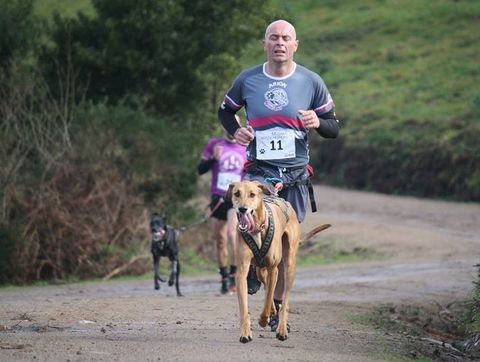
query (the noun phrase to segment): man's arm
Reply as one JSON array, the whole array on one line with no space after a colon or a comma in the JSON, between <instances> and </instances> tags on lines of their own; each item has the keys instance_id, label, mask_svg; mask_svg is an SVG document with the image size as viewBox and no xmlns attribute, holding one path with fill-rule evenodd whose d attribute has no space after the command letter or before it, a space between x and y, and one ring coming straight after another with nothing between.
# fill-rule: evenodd
<instances>
[{"instance_id":1,"label":"man's arm","mask_svg":"<svg viewBox=\"0 0 480 362\"><path fill-rule=\"evenodd\" d=\"M237 130L242 127L238 124L238 123L235 117L236 111L231 108L223 102L219 108L218 113L218 117L221 123L227 132L232 136L234 136Z\"/></svg>"},{"instance_id":2,"label":"man's arm","mask_svg":"<svg viewBox=\"0 0 480 362\"><path fill-rule=\"evenodd\" d=\"M326 138L336 138L339 133L339 123L335 115L335 113L332 109L331 111L324 113L320 115L317 114L320 121L320 124L318 128L316 128L317 133Z\"/></svg>"},{"instance_id":3,"label":"man's arm","mask_svg":"<svg viewBox=\"0 0 480 362\"><path fill-rule=\"evenodd\" d=\"M238 122L235 117L235 110L234 110L224 103L223 102L218 111L218 117L222 124L229 134L233 136L239 145L248 146L250 142L254 139L254 134L253 130L250 126L246 127L242 127Z\"/></svg>"}]
</instances>

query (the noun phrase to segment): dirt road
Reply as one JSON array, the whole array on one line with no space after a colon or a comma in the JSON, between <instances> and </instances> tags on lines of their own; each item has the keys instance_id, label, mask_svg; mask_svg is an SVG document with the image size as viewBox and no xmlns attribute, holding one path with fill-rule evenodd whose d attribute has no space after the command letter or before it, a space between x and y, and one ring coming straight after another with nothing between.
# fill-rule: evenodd
<instances>
[{"instance_id":1,"label":"dirt road","mask_svg":"<svg viewBox=\"0 0 480 362\"><path fill-rule=\"evenodd\" d=\"M292 361L387 361L404 360L407 340L404 336L380 331L367 324L358 322L367 312L384 303L426 305L434 303L440 305L468 298L476 272L474 265L480 261L480 205L441 202L342 190L318 185L316 195L320 211L309 216L303 227L305 231L321 223L330 223L334 226L320 234L320 238L342 249L366 248L382 255L375 261L313 267L299 269L293 293L290 318L292 331L287 342L278 341L270 330L260 328L256 322L261 309L262 291L249 298L254 340L246 345L239 343L238 309L236 296L218 296L219 283L216 275L199 278L181 278L185 298L176 298L174 289L162 285L160 292L155 292L151 281L120 281L0 290L0 361Z\"/></svg>"}]
</instances>

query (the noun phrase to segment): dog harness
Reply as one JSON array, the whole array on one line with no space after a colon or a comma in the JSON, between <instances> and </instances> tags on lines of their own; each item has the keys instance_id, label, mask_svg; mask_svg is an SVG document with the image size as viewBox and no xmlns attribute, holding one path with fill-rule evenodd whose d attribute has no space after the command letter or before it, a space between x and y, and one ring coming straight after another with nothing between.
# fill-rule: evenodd
<instances>
[{"instance_id":1,"label":"dog harness","mask_svg":"<svg viewBox=\"0 0 480 362\"><path fill-rule=\"evenodd\" d=\"M272 196L267 196L263 198L265 203L265 207L267 212L268 222L268 226L266 234L260 249L253 238L249 233L245 232L240 232L240 233L251 250L254 256L257 267L265 267L265 257L271 245L273 238L275 227L273 221L273 214L271 209L268 203L273 203L279 206L283 212L287 222L289 221L288 212L288 206L285 201L281 198ZM283 208L278 202L283 202Z\"/></svg>"}]
</instances>

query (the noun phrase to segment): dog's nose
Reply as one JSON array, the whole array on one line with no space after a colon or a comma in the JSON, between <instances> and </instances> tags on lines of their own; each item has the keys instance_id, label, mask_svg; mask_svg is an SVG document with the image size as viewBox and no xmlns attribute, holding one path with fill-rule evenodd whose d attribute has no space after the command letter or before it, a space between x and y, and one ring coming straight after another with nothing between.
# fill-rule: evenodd
<instances>
[{"instance_id":1,"label":"dog's nose","mask_svg":"<svg viewBox=\"0 0 480 362\"><path fill-rule=\"evenodd\" d=\"M247 212L247 208L243 207L241 207L238 209L241 214L245 214Z\"/></svg>"}]
</instances>

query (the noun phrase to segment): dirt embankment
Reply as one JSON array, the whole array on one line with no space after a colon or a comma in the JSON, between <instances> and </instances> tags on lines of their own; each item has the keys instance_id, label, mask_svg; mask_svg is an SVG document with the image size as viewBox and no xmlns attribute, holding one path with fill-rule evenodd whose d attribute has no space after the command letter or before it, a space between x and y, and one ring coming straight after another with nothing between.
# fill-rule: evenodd
<instances>
[{"instance_id":1,"label":"dirt embankment","mask_svg":"<svg viewBox=\"0 0 480 362\"><path fill-rule=\"evenodd\" d=\"M462 303L471 293L480 251L480 205L433 201L342 190L318 185L316 194L320 212L309 215L303 227L304 232L321 223L330 223L334 226L320 234L319 239L346 250L365 247L382 255L376 261L299 268L293 293L290 319L292 331L286 342L276 341L274 333L257 325L263 295L262 291L249 298L254 340L246 345L239 343L238 307L235 295L220 296L217 276L180 279L185 298L176 298L174 289L163 284L159 292L155 291L151 281L118 281L42 287L0 289L0 361L221 361L225 360L326 361L388 361L419 357L423 353L418 343L424 341L404 333L388 333L362 321L381 305L389 306L392 316L407 305L427 309L433 306L441 311L454 303ZM442 348L438 358L462 360L460 356L448 352L448 346ZM430 344L441 343L441 335Z\"/></svg>"}]
</instances>

